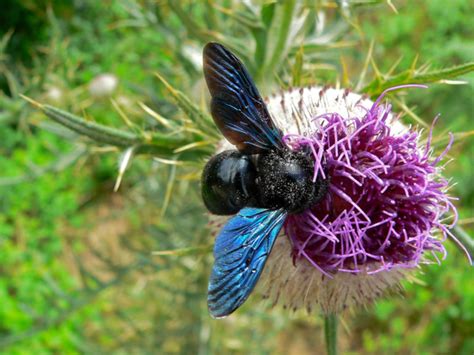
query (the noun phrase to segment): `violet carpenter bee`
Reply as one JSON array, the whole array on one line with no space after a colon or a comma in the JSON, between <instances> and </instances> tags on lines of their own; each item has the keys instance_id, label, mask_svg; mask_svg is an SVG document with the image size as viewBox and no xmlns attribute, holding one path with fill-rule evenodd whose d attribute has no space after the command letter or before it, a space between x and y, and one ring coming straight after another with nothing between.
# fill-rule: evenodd
<instances>
[{"instance_id":1,"label":"violet carpenter bee","mask_svg":"<svg viewBox=\"0 0 474 355\"><path fill-rule=\"evenodd\" d=\"M228 150L214 156L207 162L202 175L202 195L204 203L211 213L222 215L237 214L229 220L216 238L214 249L215 260L208 287L208 307L211 315L216 318L227 316L244 303L256 285L269 254L288 214L299 213L319 202L326 194L328 181L320 178L313 182L314 162L308 150L293 151L284 144L282 132L272 121L265 104L248 72L239 59L223 46L217 43L208 43L203 52L204 74L211 96L211 114L217 126L227 140L236 146L237 150Z\"/></svg>"}]
</instances>

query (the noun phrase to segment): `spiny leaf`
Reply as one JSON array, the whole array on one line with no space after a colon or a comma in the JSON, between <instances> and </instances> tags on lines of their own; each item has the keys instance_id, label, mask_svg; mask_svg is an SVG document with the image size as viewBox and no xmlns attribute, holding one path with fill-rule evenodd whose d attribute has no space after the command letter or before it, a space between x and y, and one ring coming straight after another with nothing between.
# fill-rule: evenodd
<instances>
[{"instance_id":1,"label":"spiny leaf","mask_svg":"<svg viewBox=\"0 0 474 355\"><path fill-rule=\"evenodd\" d=\"M176 103L179 107L191 121L194 124L200 129L207 135L212 138L213 137L218 139L220 136L210 116L205 113L190 101L189 98L180 91L171 86L159 73L155 73L158 79L164 84L168 91L171 95Z\"/></svg>"},{"instance_id":2,"label":"spiny leaf","mask_svg":"<svg viewBox=\"0 0 474 355\"><path fill-rule=\"evenodd\" d=\"M53 120L79 134L87 137L98 143L111 145L122 148L126 148L135 147L134 154L149 154L158 155L165 158L175 157L176 151L195 143L193 150L185 150L180 154L181 159L198 159L212 153L212 148L208 143L196 144L201 141L195 139L188 134L187 136L176 134L143 131L138 134L106 126L92 121L88 121L80 117L52 106L39 103L32 99L22 95L22 97Z\"/></svg>"},{"instance_id":3,"label":"spiny leaf","mask_svg":"<svg viewBox=\"0 0 474 355\"><path fill-rule=\"evenodd\" d=\"M165 118L155 111L143 103L140 102L139 105L142 109L159 123L165 127L169 129L176 128L176 126L173 121L170 120Z\"/></svg>"},{"instance_id":4,"label":"spiny leaf","mask_svg":"<svg viewBox=\"0 0 474 355\"><path fill-rule=\"evenodd\" d=\"M387 76L381 75L377 77L362 90L364 92L373 97L378 95L386 89L392 87L405 84L418 84L416 83L424 84L438 82L449 79L452 79L468 73L474 71L474 62L470 62L454 67L432 71L423 71L419 69L417 70L410 69L393 76Z\"/></svg>"},{"instance_id":5,"label":"spiny leaf","mask_svg":"<svg viewBox=\"0 0 474 355\"><path fill-rule=\"evenodd\" d=\"M21 97L43 112L50 118L64 126L80 134L88 137L98 142L123 147L129 147L140 143L140 137L132 133L107 126L94 122L85 120L85 119L49 105L44 105L25 96L21 95Z\"/></svg>"}]
</instances>

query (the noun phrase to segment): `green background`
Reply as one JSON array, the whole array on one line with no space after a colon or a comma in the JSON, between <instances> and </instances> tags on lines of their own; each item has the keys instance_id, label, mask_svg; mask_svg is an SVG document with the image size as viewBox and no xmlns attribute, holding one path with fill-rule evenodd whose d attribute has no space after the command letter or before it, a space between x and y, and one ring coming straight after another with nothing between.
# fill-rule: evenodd
<instances>
[{"instance_id":1,"label":"green background","mask_svg":"<svg viewBox=\"0 0 474 355\"><path fill-rule=\"evenodd\" d=\"M212 240L206 227L207 219L199 195L197 179L203 156L192 166L177 168L159 163L150 156L137 156L127 171L118 193L113 192L121 151L91 142L49 120L18 96L22 94L110 126L128 128L109 98L91 97L87 84L100 73L113 73L119 80L118 88L110 95L138 130L159 130L157 123L140 108L139 101L173 121L183 115L164 86L153 73L158 71L169 83L187 95L194 104L205 106L203 75L195 61L208 39L229 41L245 53L245 46L262 33L243 6L224 1L180 2L152 1L7 1L0 12L0 186L0 349L8 354L79 353L255 353L308 354L324 352L322 321L318 314L292 313L262 303L254 297L232 317L221 321L210 320L206 306L206 285L212 259L208 251ZM436 70L474 60L473 4L469 1L393 1L397 14L387 2L306 2L300 4L323 17L328 41L304 48L302 73L301 77L294 74L298 57L293 51L273 66L255 54L250 67L265 95L293 84L337 84L355 88L372 43L372 57L381 73L386 73L400 59L397 72L428 63ZM473 354L474 350L474 301L473 270L462 253L447 241L448 257L441 265L423 266L413 283L404 283L404 292L385 297L366 309L354 309L343 314L339 330L339 348L345 353ZM428 126L437 112L442 114L435 131L436 152L447 144L447 131L455 132L456 141L444 174L453 180L452 196L459 196L460 225L467 231L474 230L473 138L474 125L473 80L472 73L460 77L467 85L432 84L428 90L414 91L402 99ZM283 25L276 18L268 34L269 44ZM183 249L179 255L153 256L152 251ZM369 65L365 81L375 77L376 69ZM407 123L423 124L405 114Z\"/></svg>"}]
</instances>

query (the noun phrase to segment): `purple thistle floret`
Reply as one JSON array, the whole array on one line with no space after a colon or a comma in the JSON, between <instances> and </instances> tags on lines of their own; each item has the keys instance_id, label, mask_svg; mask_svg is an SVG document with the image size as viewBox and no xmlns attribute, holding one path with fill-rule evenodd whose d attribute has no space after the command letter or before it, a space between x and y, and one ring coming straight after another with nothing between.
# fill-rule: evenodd
<instances>
[{"instance_id":1,"label":"purple thistle floret","mask_svg":"<svg viewBox=\"0 0 474 355\"><path fill-rule=\"evenodd\" d=\"M439 261L438 252L444 260L446 252L443 242L449 234L454 239L449 230L457 221L457 211L447 193L449 182L440 175L438 165L452 145L453 135L444 152L436 158L432 157L431 141L432 129L425 146L419 146L420 132L411 130L401 133L393 132L393 119L390 105L381 104L383 93L363 117L344 117L336 113L330 113L314 118L321 128L312 136L286 135L285 142L295 150L306 146L310 148L315 159L314 180L319 176L330 179L329 189L325 199L312 208L300 214L288 216L284 229L292 242L294 262L303 257L320 271L330 277L335 272L363 272L373 273L394 268L413 268L422 262ZM452 222L448 225L442 221L452 215Z\"/></svg>"}]
</instances>

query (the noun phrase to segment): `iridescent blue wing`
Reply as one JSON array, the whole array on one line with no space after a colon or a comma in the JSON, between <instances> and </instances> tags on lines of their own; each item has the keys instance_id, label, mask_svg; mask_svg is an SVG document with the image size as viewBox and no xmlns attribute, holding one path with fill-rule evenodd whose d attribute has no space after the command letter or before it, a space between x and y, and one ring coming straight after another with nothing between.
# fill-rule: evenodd
<instances>
[{"instance_id":1,"label":"iridescent blue wing","mask_svg":"<svg viewBox=\"0 0 474 355\"><path fill-rule=\"evenodd\" d=\"M211 103L211 113L216 124L228 141L237 146L240 151L249 154L253 154L272 149L282 149L284 146L282 142L282 133L273 123L265 104L247 70L239 59L223 46L217 43L209 43L204 48L203 57L205 78L212 98Z\"/></svg>"},{"instance_id":2,"label":"iridescent blue wing","mask_svg":"<svg viewBox=\"0 0 474 355\"><path fill-rule=\"evenodd\" d=\"M284 209L272 210L260 208L244 208L236 216L232 217L217 236L214 248L214 255L215 259L208 287L208 307L211 315L216 318L227 316L243 304L254 288L260 276L270 252L288 214Z\"/></svg>"}]
</instances>

